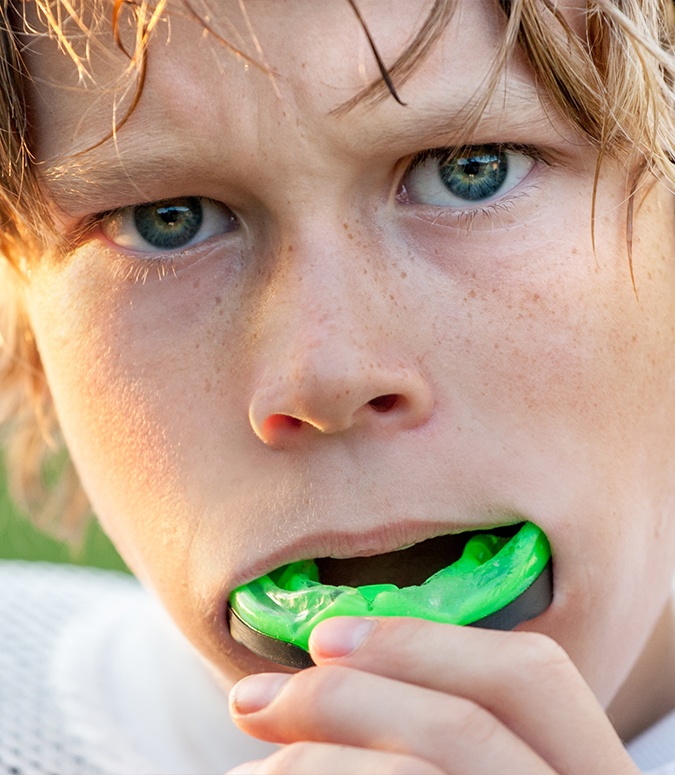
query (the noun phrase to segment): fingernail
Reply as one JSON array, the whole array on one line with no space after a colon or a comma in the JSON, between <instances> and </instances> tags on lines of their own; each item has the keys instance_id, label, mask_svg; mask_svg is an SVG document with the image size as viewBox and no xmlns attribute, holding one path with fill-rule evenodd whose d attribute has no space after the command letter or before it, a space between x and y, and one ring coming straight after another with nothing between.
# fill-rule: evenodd
<instances>
[{"instance_id":1,"label":"fingernail","mask_svg":"<svg viewBox=\"0 0 675 775\"><path fill-rule=\"evenodd\" d=\"M251 714L264 708L272 701L291 676L278 674L256 674L244 678L235 685L230 692L230 704L233 711L239 715Z\"/></svg>"},{"instance_id":2,"label":"fingernail","mask_svg":"<svg viewBox=\"0 0 675 775\"><path fill-rule=\"evenodd\" d=\"M357 649L364 641L375 625L375 620L361 617L338 617L326 620L315 628L310 637L310 646L312 653L325 658L334 658L348 655Z\"/></svg>"}]
</instances>

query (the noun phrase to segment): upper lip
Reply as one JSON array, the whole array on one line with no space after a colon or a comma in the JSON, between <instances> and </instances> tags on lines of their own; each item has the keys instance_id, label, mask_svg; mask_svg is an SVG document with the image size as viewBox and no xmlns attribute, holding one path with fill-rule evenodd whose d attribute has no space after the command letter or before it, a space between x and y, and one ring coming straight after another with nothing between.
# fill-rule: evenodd
<instances>
[{"instance_id":1,"label":"upper lip","mask_svg":"<svg viewBox=\"0 0 675 775\"><path fill-rule=\"evenodd\" d=\"M363 532L351 532L335 530L307 534L285 546L262 557L241 570L234 586L239 586L268 573L284 565L301 560L325 557L351 558L356 557L366 557L391 552L433 538L441 536L459 534L470 531L487 530L523 522L523 516L512 515L496 522L494 518L488 521L461 525L435 522L406 521L384 524Z\"/></svg>"}]
</instances>

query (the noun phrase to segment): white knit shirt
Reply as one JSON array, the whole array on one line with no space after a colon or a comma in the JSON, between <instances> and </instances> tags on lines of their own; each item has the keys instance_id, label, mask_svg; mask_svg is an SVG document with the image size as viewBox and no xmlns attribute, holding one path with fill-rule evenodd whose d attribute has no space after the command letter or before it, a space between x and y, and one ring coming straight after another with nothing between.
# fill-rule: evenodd
<instances>
[{"instance_id":1,"label":"white knit shirt","mask_svg":"<svg viewBox=\"0 0 675 775\"><path fill-rule=\"evenodd\" d=\"M7 561L0 562L0 775L205 775L223 773L236 764L268 755L275 747L248 738L233 725L227 710L227 700L201 661L158 604L135 580L122 574L67 566ZM675 712L642 735L628 747L642 771L651 775L675 775Z\"/></svg>"},{"instance_id":2,"label":"white knit shirt","mask_svg":"<svg viewBox=\"0 0 675 775\"><path fill-rule=\"evenodd\" d=\"M203 775L223 773L240 762L265 757L275 747L247 737L234 726L228 714L226 696L216 685L203 663L154 599L131 578L122 574L68 566L0 561L0 775Z\"/></svg>"},{"instance_id":3,"label":"white knit shirt","mask_svg":"<svg viewBox=\"0 0 675 775\"><path fill-rule=\"evenodd\" d=\"M651 775L675 775L675 710L643 733L629 744L628 749L631 755L642 771Z\"/></svg>"}]
</instances>

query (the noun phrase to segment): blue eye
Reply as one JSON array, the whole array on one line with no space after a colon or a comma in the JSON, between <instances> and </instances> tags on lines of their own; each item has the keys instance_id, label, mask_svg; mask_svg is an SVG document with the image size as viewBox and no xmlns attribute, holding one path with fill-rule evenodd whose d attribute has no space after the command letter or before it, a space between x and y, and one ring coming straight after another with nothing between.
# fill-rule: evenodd
<instances>
[{"instance_id":1,"label":"blue eye","mask_svg":"<svg viewBox=\"0 0 675 775\"><path fill-rule=\"evenodd\" d=\"M151 245L158 248L169 249L181 247L189 243L199 231L203 221L203 209L199 198L190 197L161 203L137 206L133 211L134 223L140 235Z\"/></svg>"},{"instance_id":2,"label":"blue eye","mask_svg":"<svg viewBox=\"0 0 675 775\"><path fill-rule=\"evenodd\" d=\"M535 159L523 152L492 145L468 147L459 151L452 149L435 149L424 153L414 161L405 176L404 183L407 198L414 203L467 210L467 206L489 202L505 195L513 189L529 174L535 163Z\"/></svg>"},{"instance_id":3,"label":"blue eye","mask_svg":"<svg viewBox=\"0 0 675 775\"><path fill-rule=\"evenodd\" d=\"M101 219L101 231L114 245L131 250L146 252L164 252L190 247L217 235L235 230L240 226L232 211L224 205L213 200L201 197L181 197L123 208L108 214Z\"/></svg>"},{"instance_id":4,"label":"blue eye","mask_svg":"<svg viewBox=\"0 0 675 775\"><path fill-rule=\"evenodd\" d=\"M494 152L483 150L448 160L440 166L439 173L442 181L449 191L460 198L473 202L492 197L499 192L507 176L509 164L507 156L502 152Z\"/></svg>"}]
</instances>

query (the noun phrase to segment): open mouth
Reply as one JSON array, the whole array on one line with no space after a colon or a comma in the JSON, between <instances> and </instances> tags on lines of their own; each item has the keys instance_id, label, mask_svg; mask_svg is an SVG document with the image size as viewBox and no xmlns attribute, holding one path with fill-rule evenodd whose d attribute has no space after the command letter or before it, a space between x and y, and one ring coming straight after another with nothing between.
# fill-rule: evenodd
<instances>
[{"instance_id":1,"label":"open mouth","mask_svg":"<svg viewBox=\"0 0 675 775\"><path fill-rule=\"evenodd\" d=\"M467 531L462 533L439 536L422 541L406 548L391 552L371 556L340 559L329 557L317 559L316 563L321 583L336 586L357 586L377 584L394 584L399 587L419 586L426 582L432 575L460 559L469 540L486 531ZM521 523L490 529L490 535L506 538L514 537L522 526Z\"/></svg>"},{"instance_id":2,"label":"open mouth","mask_svg":"<svg viewBox=\"0 0 675 775\"><path fill-rule=\"evenodd\" d=\"M542 530L532 523L527 523L430 539L401 550L373 556L342 559L324 558L291 563L234 590L230 598L230 630L233 638L260 656L293 667L306 667L312 664L308 651L309 635L318 622L334 616L409 616L451 624L470 624L498 629L508 629L545 611L552 599L552 581L549 543Z\"/></svg>"}]
</instances>

